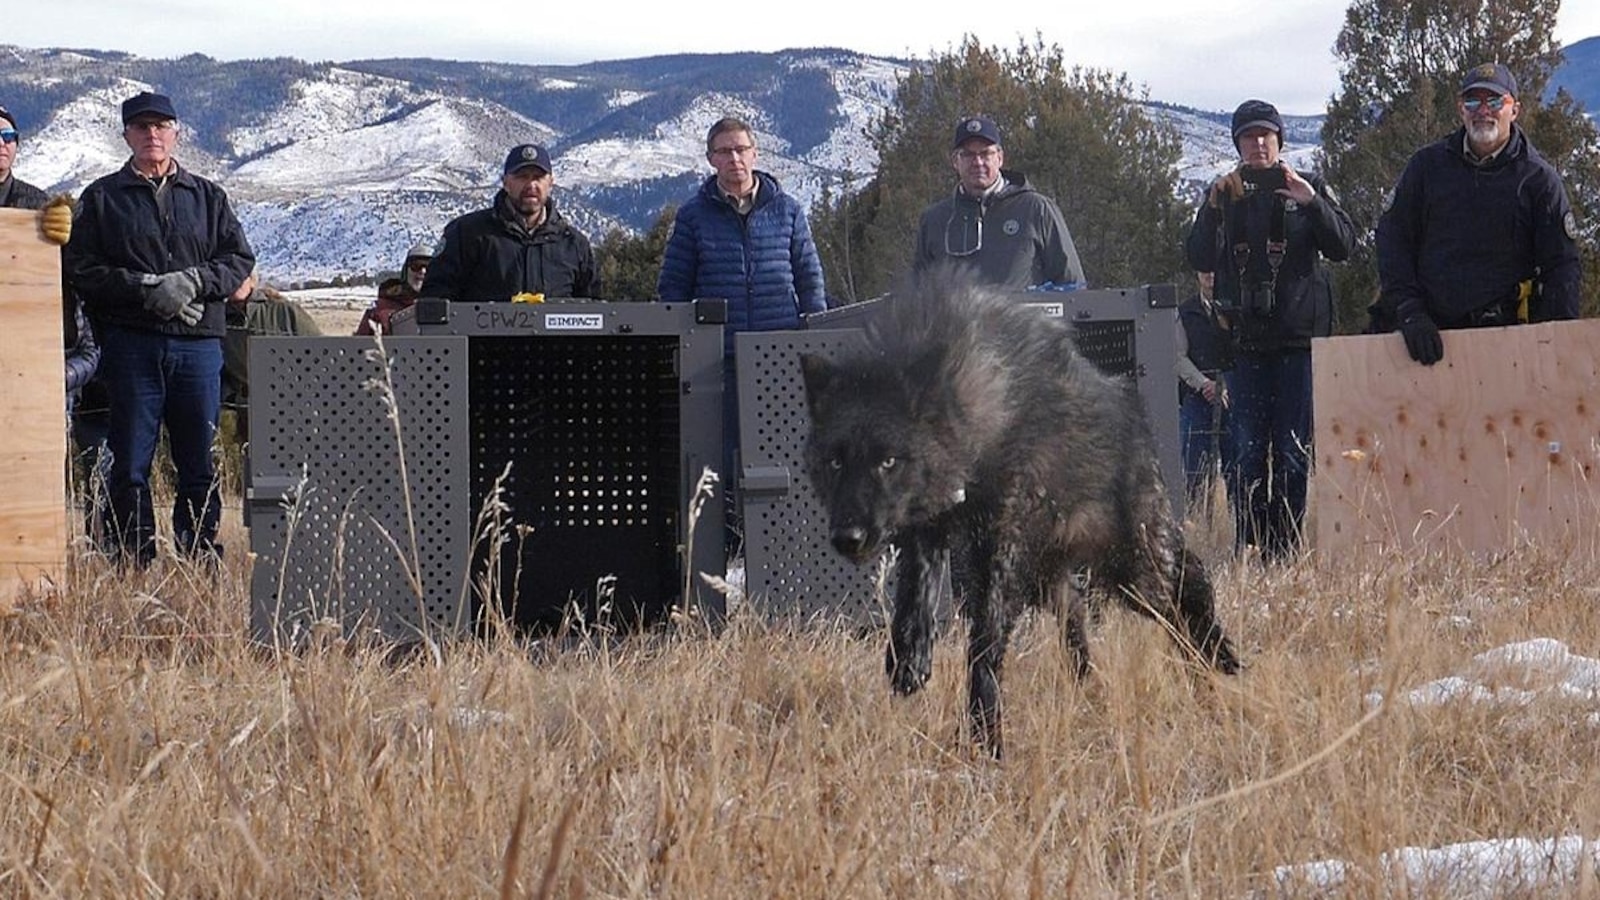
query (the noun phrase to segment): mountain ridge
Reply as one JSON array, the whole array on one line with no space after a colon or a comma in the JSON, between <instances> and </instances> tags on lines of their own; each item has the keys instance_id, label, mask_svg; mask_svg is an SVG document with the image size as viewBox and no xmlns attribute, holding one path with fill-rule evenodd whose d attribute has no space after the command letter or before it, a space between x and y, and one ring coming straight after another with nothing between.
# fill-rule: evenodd
<instances>
[{"instance_id":1,"label":"mountain ridge","mask_svg":"<svg viewBox=\"0 0 1600 900\"><path fill-rule=\"evenodd\" d=\"M140 89L171 94L185 129L177 154L181 164L226 186L267 276L281 283L384 274L417 240L435 240L449 218L485 205L496 190L505 149L526 140L548 143L556 166L556 201L564 216L597 240L612 228L647 229L666 205L683 201L709 172L702 153L705 127L725 114L743 117L755 128L763 152L759 165L808 206L824 192L862 183L877 165L866 130L892 101L898 83L916 62L828 47L719 54L674 54L572 65L544 65L404 58L312 63L286 57L221 62L199 54L153 60L121 52L0 45L0 99L17 115L25 138L16 173L50 191L79 192L88 182L121 166L128 153L120 137L119 103ZM1145 107L1173 124L1184 141L1180 180L1201 183L1233 163L1227 114L1150 101ZM1318 143L1322 116L1286 116L1289 160L1306 167ZM1586 56L1600 72L1600 53Z\"/></svg>"}]
</instances>

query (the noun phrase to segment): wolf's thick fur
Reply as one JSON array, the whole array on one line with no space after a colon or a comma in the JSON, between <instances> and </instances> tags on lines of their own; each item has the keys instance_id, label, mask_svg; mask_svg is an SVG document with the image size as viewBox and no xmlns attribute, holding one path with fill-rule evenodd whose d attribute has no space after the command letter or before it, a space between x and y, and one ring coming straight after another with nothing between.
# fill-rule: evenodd
<instances>
[{"instance_id":1,"label":"wolf's thick fur","mask_svg":"<svg viewBox=\"0 0 1600 900\"><path fill-rule=\"evenodd\" d=\"M1002 750L999 686L1005 647L1024 604L1057 606L1080 676L1088 671L1085 601L1069 580L1075 568L1089 567L1093 586L1167 625L1171 635L1220 672L1237 672L1239 662L1214 613L1213 588L1201 562L1185 548L1180 527L1173 519L1141 402L1131 382L1105 375L1079 354L1065 325L1002 297L948 282L928 283L884 301L868 326L864 343L832 361L814 355L801 358L812 427L806 465L830 520L830 539L839 553L860 564L892 542L901 549L887 667L894 690L909 695L930 677L935 604L942 554L953 553L957 586L969 624L969 711L976 737L998 756Z\"/></svg>"}]
</instances>

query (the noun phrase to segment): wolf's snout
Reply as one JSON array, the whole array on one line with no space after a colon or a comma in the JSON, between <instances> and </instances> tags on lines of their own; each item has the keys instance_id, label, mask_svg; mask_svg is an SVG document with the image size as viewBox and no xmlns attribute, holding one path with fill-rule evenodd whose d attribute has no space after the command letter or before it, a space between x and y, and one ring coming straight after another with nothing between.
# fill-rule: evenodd
<instances>
[{"instance_id":1,"label":"wolf's snout","mask_svg":"<svg viewBox=\"0 0 1600 900\"><path fill-rule=\"evenodd\" d=\"M835 529L832 534L831 541L837 551L851 560L858 561L865 555L868 548L868 536L866 530L859 526L846 526Z\"/></svg>"}]
</instances>

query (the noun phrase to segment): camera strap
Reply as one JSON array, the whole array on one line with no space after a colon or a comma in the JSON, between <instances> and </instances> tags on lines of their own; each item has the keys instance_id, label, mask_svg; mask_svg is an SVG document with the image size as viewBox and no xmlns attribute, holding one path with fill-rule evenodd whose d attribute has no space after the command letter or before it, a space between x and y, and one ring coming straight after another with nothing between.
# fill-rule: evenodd
<instances>
[{"instance_id":1,"label":"camera strap","mask_svg":"<svg viewBox=\"0 0 1600 900\"><path fill-rule=\"evenodd\" d=\"M1275 293L1278 274L1286 255L1286 207L1283 196L1272 195L1272 211L1268 220L1268 232L1265 250L1269 274L1269 289ZM1230 208L1226 216L1228 235L1234 262L1241 286L1245 284L1251 251L1248 229L1245 221L1248 217L1243 208ZM1241 207L1243 200L1230 206Z\"/></svg>"}]
</instances>

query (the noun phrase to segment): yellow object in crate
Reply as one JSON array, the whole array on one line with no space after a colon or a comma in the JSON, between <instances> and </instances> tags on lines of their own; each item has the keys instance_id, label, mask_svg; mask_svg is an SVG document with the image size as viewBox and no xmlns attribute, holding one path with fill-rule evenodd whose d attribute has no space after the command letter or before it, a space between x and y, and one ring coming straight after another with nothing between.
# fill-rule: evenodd
<instances>
[{"instance_id":1,"label":"yellow object in crate","mask_svg":"<svg viewBox=\"0 0 1600 900\"><path fill-rule=\"evenodd\" d=\"M519 292L511 297L511 302L516 303L544 303L544 293Z\"/></svg>"}]
</instances>

